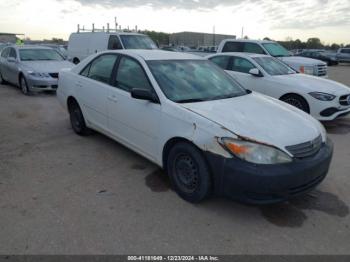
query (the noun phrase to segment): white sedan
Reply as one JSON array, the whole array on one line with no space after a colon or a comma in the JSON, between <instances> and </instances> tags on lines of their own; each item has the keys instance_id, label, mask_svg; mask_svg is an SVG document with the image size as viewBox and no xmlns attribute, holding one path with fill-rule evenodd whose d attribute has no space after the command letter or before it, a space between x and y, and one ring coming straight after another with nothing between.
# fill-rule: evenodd
<instances>
[{"instance_id":1,"label":"white sedan","mask_svg":"<svg viewBox=\"0 0 350 262\"><path fill-rule=\"evenodd\" d=\"M124 50L99 53L88 58L71 70L60 72L58 98L69 113L73 130L80 135L87 135L90 129L96 130L125 145L165 169L176 192L184 199L191 202L199 202L213 193L252 203L267 203L283 201L312 190L325 178L332 158L332 144L327 138L326 132L319 122L307 114L291 106L277 100L246 90L222 70L206 59L193 55L173 52L138 50Z\"/></svg>"},{"instance_id":2,"label":"white sedan","mask_svg":"<svg viewBox=\"0 0 350 262\"><path fill-rule=\"evenodd\" d=\"M320 121L330 121L350 113L350 88L337 82L330 80L298 73L277 59L270 56L245 53L223 53L209 56L207 58L225 70L235 79L245 87L254 91L276 98L292 105L310 114Z\"/></svg>"}]
</instances>

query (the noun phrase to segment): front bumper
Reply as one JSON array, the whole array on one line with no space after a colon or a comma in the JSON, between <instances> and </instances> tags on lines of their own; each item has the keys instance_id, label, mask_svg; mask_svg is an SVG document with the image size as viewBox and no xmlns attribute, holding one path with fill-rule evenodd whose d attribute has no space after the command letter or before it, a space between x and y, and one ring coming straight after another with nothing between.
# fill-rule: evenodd
<instances>
[{"instance_id":1,"label":"front bumper","mask_svg":"<svg viewBox=\"0 0 350 262\"><path fill-rule=\"evenodd\" d=\"M311 190L323 181L328 172L333 153L333 145L331 141L326 142L317 154L311 157L303 159L295 159L292 163L273 165L259 165L246 162L236 158L226 158L207 152L206 155L214 177L214 188L217 195L225 196L242 202L254 204L267 204L285 201L289 199L305 193Z\"/></svg>"},{"instance_id":2,"label":"front bumper","mask_svg":"<svg viewBox=\"0 0 350 262\"><path fill-rule=\"evenodd\" d=\"M58 79L54 78L36 78L32 77L34 78L27 78L28 88L29 86L30 91L56 91L58 86Z\"/></svg>"}]
</instances>

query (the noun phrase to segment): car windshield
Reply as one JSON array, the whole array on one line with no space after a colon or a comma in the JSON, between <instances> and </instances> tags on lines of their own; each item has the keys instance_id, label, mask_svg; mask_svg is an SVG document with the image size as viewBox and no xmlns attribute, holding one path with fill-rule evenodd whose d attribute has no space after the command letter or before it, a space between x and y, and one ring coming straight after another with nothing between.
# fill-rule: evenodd
<instances>
[{"instance_id":1,"label":"car windshield","mask_svg":"<svg viewBox=\"0 0 350 262\"><path fill-rule=\"evenodd\" d=\"M120 37L125 49L157 49L157 45L153 42L154 41L147 36L143 35L120 35Z\"/></svg>"},{"instance_id":2,"label":"car windshield","mask_svg":"<svg viewBox=\"0 0 350 262\"><path fill-rule=\"evenodd\" d=\"M19 53L21 61L63 61L64 59L57 51L50 49L21 49L23 50L19 50Z\"/></svg>"},{"instance_id":3,"label":"car windshield","mask_svg":"<svg viewBox=\"0 0 350 262\"><path fill-rule=\"evenodd\" d=\"M294 74L297 73L292 69L279 60L272 57L256 57L254 58L253 58L267 73L273 76L279 75L283 75Z\"/></svg>"},{"instance_id":4,"label":"car windshield","mask_svg":"<svg viewBox=\"0 0 350 262\"><path fill-rule=\"evenodd\" d=\"M263 45L270 55L276 57L284 57L291 56L288 50L287 51L284 47L277 43L264 43Z\"/></svg>"},{"instance_id":5,"label":"car windshield","mask_svg":"<svg viewBox=\"0 0 350 262\"><path fill-rule=\"evenodd\" d=\"M162 60L160 61L149 61L148 64L155 78L166 97L171 100L178 103L185 103L206 101L230 98L240 96L247 94L247 91L243 88L218 67L209 61L201 60Z\"/></svg>"}]
</instances>

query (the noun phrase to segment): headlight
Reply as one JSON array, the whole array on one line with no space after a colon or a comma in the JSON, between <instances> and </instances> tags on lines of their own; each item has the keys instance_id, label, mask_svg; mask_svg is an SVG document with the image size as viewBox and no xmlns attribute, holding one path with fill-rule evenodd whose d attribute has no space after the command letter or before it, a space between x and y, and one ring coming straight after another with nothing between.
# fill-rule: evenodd
<instances>
[{"instance_id":1,"label":"headlight","mask_svg":"<svg viewBox=\"0 0 350 262\"><path fill-rule=\"evenodd\" d=\"M314 68L311 66L301 66L299 69L300 72L306 74L310 75L314 75Z\"/></svg>"},{"instance_id":2,"label":"headlight","mask_svg":"<svg viewBox=\"0 0 350 262\"><path fill-rule=\"evenodd\" d=\"M219 142L225 149L233 155L241 159L252 163L259 164L279 164L292 162L292 158L285 153L278 149L273 147L253 142L241 140L230 138L220 138Z\"/></svg>"},{"instance_id":3,"label":"headlight","mask_svg":"<svg viewBox=\"0 0 350 262\"><path fill-rule=\"evenodd\" d=\"M29 75L40 78L46 78L51 76L47 73L43 73L35 72L30 71L29 73L28 71Z\"/></svg>"},{"instance_id":4,"label":"headlight","mask_svg":"<svg viewBox=\"0 0 350 262\"><path fill-rule=\"evenodd\" d=\"M312 92L308 94L310 95L316 99L323 101L331 101L335 99L336 97L335 95L319 92Z\"/></svg>"}]
</instances>

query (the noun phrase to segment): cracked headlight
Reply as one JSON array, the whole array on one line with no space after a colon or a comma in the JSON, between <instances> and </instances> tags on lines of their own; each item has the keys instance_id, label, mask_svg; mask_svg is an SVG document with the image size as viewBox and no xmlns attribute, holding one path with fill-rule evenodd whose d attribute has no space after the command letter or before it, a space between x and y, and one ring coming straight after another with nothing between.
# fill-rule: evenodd
<instances>
[{"instance_id":1,"label":"cracked headlight","mask_svg":"<svg viewBox=\"0 0 350 262\"><path fill-rule=\"evenodd\" d=\"M278 149L271 146L261 144L254 142L230 138L220 138L219 143L229 152L233 155L241 159L252 163L259 164L266 164L264 165L273 164L279 164L292 162L292 158L288 155L282 151Z\"/></svg>"}]
</instances>

